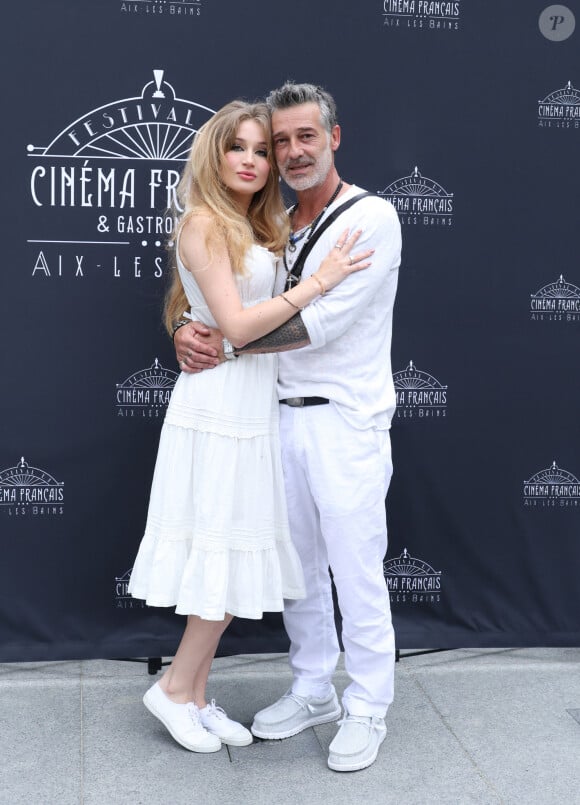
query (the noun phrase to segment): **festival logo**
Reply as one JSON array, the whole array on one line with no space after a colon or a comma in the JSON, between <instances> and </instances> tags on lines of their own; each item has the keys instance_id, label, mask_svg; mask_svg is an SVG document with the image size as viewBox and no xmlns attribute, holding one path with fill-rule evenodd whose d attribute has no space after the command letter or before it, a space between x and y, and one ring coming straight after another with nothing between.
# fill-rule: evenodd
<instances>
[{"instance_id":1,"label":"festival logo","mask_svg":"<svg viewBox=\"0 0 580 805\"><path fill-rule=\"evenodd\" d=\"M523 495L524 505L530 507L580 507L580 481L571 473L558 467L555 460L551 466L536 473L528 480L523 482Z\"/></svg>"},{"instance_id":2,"label":"festival logo","mask_svg":"<svg viewBox=\"0 0 580 805\"><path fill-rule=\"evenodd\" d=\"M119 609L143 609L146 605L144 600L134 598L129 592L128 589L132 571L132 567L119 577L115 577L114 588L114 595L115 607Z\"/></svg>"},{"instance_id":3,"label":"festival logo","mask_svg":"<svg viewBox=\"0 0 580 805\"><path fill-rule=\"evenodd\" d=\"M407 368L393 373L397 404L395 419L440 419L446 417L447 409L447 385L443 385L429 373L419 370L411 360Z\"/></svg>"},{"instance_id":4,"label":"festival logo","mask_svg":"<svg viewBox=\"0 0 580 805\"><path fill-rule=\"evenodd\" d=\"M556 90L538 102L538 126L546 128L571 128L580 129L580 91L573 86L570 80L565 87Z\"/></svg>"},{"instance_id":5,"label":"festival logo","mask_svg":"<svg viewBox=\"0 0 580 805\"><path fill-rule=\"evenodd\" d=\"M177 372L163 367L156 357L151 367L137 371L121 383L116 384L116 400L117 416L126 418L157 419L164 414L178 376Z\"/></svg>"},{"instance_id":6,"label":"festival logo","mask_svg":"<svg viewBox=\"0 0 580 805\"><path fill-rule=\"evenodd\" d=\"M124 14L155 17L169 17L181 19L199 17L201 13L202 4L201 0L133 0L129 3L124 0L115 0L115 3L119 6L120 12Z\"/></svg>"},{"instance_id":7,"label":"festival logo","mask_svg":"<svg viewBox=\"0 0 580 805\"><path fill-rule=\"evenodd\" d=\"M22 456L19 463L0 472L0 510L10 516L47 516L62 515L64 511L64 482L57 481L52 475L45 471L29 465Z\"/></svg>"},{"instance_id":8,"label":"festival logo","mask_svg":"<svg viewBox=\"0 0 580 805\"><path fill-rule=\"evenodd\" d=\"M384 26L397 29L440 30L459 31L461 0L383 0L383 6L382 13Z\"/></svg>"},{"instance_id":9,"label":"festival logo","mask_svg":"<svg viewBox=\"0 0 580 805\"><path fill-rule=\"evenodd\" d=\"M436 571L426 562L411 556L405 548L400 556L384 562L383 568L391 603L437 603L441 601L442 583L442 571Z\"/></svg>"},{"instance_id":10,"label":"festival logo","mask_svg":"<svg viewBox=\"0 0 580 805\"><path fill-rule=\"evenodd\" d=\"M118 100L94 109L68 125L46 146L27 145L27 153L32 165L29 182L32 209L30 219L35 234L29 240L31 274L36 281L59 278L71 278L78 281L87 276L131 279L163 277L165 262L165 245L173 232L174 218L168 211L173 206L177 208L176 188L195 133L213 114L211 108L177 97L172 85L164 81L164 70L153 70L153 81L147 82L138 96Z\"/></svg>"},{"instance_id":11,"label":"festival logo","mask_svg":"<svg viewBox=\"0 0 580 805\"><path fill-rule=\"evenodd\" d=\"M565 281L562 274L559 279L542 287L535 293L530 295L530 319L536 321L557 321L576 322L580 321L580 287L574 285Z\"/></svg>"},{"instance_id":12,"label":"festival logo","mask_svg":"<svg viewBox=\"0 0 580 805\"><path fill-rule=\"evenodd\" d=\"M414 170L410 175L396 180L377 194L392 203L398 214L401 225L414 225L451 227L453 219L453 193L449 193L437 182L421 174L416 166Z\"/></svg>"}]
</instances>

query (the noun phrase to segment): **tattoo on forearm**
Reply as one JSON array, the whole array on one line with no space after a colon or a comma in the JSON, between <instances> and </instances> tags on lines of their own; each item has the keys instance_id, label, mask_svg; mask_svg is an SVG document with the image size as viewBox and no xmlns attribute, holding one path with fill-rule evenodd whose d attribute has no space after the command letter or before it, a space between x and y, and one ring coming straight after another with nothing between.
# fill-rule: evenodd
<instances>
[{"instance_id":1,"label":"tattoo on forearm","mask_svg":"<svg viewBox=\"0 0 580 805\"><path fill-rule=\"evenodd\" d=\"M249 353L253 354L268 353L287 351L296 349L309 345L310 341L307 330L299 314L298 314L270 333L252 342L241 348L236 349L236 353Z\"/></svg>"}]
</instances>

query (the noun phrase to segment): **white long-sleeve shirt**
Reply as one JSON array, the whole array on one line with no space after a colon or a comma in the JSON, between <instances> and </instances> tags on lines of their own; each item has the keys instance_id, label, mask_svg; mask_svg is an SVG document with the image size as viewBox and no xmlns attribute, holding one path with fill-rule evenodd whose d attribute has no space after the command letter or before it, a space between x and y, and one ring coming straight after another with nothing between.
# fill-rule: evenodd
<instances>
[{"instance_id":1,"label":"white long-sleeve shirt","mask_svg":"<svg viewBox=\"0 0 580 805\"><path fill-rule=\"evenodd\" d=\"M378 197L367 197L357 202L338 217L321 236L308 257L302 273L304 279L314 273L347 227L351 233L360 228L362 233L351 254L374 247L371 266L350 276L339 285L306 307L301 314L311 342L307 348L279 353L278 395L280 399L302 396L319 396L328 398L346 420L359 429L389 429L396 403L390 358L393 311L401 252L401 229L396 212L390 203ZM330 206L325 217L346 200L363 191L354 185ZM279 261L276 282L276 293L283 291L286 275L283 263Z\"/></svg>"}]
</instances>

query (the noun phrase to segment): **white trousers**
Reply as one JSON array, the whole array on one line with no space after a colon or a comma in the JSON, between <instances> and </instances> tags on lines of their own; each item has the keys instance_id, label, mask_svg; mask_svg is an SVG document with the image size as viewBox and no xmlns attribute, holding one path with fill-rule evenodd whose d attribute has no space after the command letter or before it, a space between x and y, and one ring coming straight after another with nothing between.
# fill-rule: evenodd
<instances>
[{"instance_id":1,"label":"white trousers","mask_svg":"<svg viewBox=\"0 0 580 805\"><path fill-rule=\"evenodd\" d=\"M385 499L392 472L389 431L363 431L352 428L331 404L298 408L280 405L280 419L283 465L289 513L291 535L303 564L307 594L305 599L285 602L284 623L291 641L290 662L294 677L292 691L298 695L327 696L339 656L339 647L335 625L329 566L332 572L342 619L342 638L345 651L345 666L351 681L344 694L343 705L352 715L383 717L393 698L395 647L389 599L383 572L383 562L387 547Z\"/></svg>"}]
</instances>

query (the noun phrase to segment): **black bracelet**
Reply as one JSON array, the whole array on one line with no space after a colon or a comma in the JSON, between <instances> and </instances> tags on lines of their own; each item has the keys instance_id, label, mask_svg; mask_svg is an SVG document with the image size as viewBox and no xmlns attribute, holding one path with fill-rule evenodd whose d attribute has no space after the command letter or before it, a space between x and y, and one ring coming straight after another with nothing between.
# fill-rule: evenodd
<instances>
[{"instance_id":1,"label":"black bracelet","mask_svg":"<svg viewBox=\"0 0 580 805\"><path fill-rule=\"evenodd\" d=\"M186 325L190 323L192 321L189 319L180 319L180 320L176 322L173 326L172 331L172 338L174 341L175 335L176 333L179 328Z\"/></svg>"}]
</instances>

